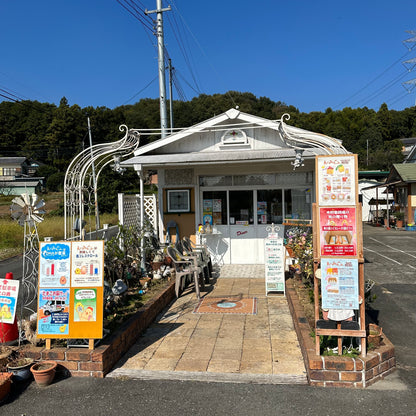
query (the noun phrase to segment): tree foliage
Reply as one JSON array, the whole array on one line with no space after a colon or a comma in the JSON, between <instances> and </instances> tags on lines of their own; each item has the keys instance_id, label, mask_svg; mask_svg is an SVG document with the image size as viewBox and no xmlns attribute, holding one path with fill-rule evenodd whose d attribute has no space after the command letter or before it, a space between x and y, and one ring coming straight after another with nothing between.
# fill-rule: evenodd
<instances>
[{"instance_id":1,"label":"tree foliage","mask_svg":"<svg viewBox=\"0 0 416 416\"><path fill-rule=\"evenodd\" d=\"M0 102L0 156L24 156L39 162L42 167L38 174L47 177L50 187L54 189L59 188L59 181L72 159L81 151L89 146L87 123L87 117L90 118L93 144L116 141L122 137L118 127L125 123L129 128L151 129L160 128L159 100L147 98L132 105L126 105L111 109L104 107L90 107L82 108L77 105L70 105L64 96L58 105L35 101ZM359 156L359 165L361 169L389 169L393 163L400 163L402 159L401 144L398 139L416 136L416 107L407 108L401 111L389 110L386 104L382 104L377 112L366 107L353 109L348 107L336 112L329 108L324 112L303 113L293 106L264 97L258 97L248 92L230 91L224 94L200 95L187 102L173 101L174 127L187 127L203 121L237 106L241 111L273 120L278 119L285 113L290 114L291 118L288 123L301 128L325 134L341 140L346 148ZM122 178L117 174L103 172L102 180L107 184L102 188L106 195L115 192L137 188L137 175ZM114 208L114 197L108 196L102 204L106 211ZM140 146L159 137L142 135Z\"/></svg>"}]
</instances>

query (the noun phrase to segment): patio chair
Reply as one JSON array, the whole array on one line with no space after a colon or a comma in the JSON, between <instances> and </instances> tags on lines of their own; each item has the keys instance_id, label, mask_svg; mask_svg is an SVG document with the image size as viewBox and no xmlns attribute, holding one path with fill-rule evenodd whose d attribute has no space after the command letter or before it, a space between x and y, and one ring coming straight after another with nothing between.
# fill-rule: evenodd
<instances>
[{"instance_id":1,"label":"patio chair","mask_svg":"<svg viewBox=\"0 0 416 416\"><path fill-rule=\"evenodd\" d=\"M192 252L201 253L201 256L204 262L207 264L208 268L208 281L206 281L208 284L210 278L212 277L212 271L213 269L211 256L205 244L197 245L199 244L194 244L190 238L186 236L184 236L182 241L183 245L185 245L187 250Z\"/></svg>"},{"instance_id":2,"label":"patio chair","mask_svg":"<svg viewBox=\"0 0 416 416\"><path fill-rule=\"evenodd\" d=\"M209 256L206 256L204 250L202 249L193 248L191 244L185 238L181 242L182 251L186 256L195 257L198 265L203 271L205 283L209 283L212 274L210 270L210 262L211 260ZM212 264L211 267L212 269Z\"/></svg>"},{"instance_id":3,"label":"patio chair","mask_svg":"<svg viewBox=\"0 0 416 416\"><path fill-rule=\"evenodd\" d=\"M194 259L190 258L186 258L177 250L173 247L167 247L167 255L171 258L175 271L175 289L176 297L179 297L180 292L184 290L188 279L192 281L192 276L193 278L195 287L195 291L198 299L200 298L199 283L199 275L201 272L200 268L196 267Z\"/></svg>"}]
</instances>

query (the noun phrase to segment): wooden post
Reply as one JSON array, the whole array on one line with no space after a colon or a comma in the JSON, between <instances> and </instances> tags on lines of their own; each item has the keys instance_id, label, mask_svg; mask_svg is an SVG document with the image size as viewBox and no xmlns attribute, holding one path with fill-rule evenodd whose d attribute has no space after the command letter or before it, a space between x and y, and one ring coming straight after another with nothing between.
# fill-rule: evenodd
<instances>
[{"instance_id":1,"label":"wooden post","mask_svg":"<svg viewBox=\"0 0 416 416\"><path fill-rule=\"evenodd\" d=\"M96 340L92 339L89 339L89 348L90 350L94 350L94 341Z\"/></svg>"},{"instance_id":2,"label":"wooden post","mask_svg":"<svg viewBox=\"0 0 416 416\"><path fill-rule=\"evenodd\" d=\"M45 349L51 349L51 339L49 338L46 339Z\"/></svg>"}]
</instances>

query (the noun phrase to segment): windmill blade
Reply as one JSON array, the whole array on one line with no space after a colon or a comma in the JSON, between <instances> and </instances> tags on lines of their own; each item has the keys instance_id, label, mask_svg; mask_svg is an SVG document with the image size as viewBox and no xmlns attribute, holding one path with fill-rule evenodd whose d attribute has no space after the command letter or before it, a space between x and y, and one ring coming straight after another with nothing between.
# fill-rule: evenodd
<instances>
[{"instance_id":1,"label":"windmill blade","mask_svg":"<svg viewBox=\"0 0 416 416\"><path fill-rule=\"evenodd\" d=\"M24 215L22 211L14 211L11 213L11 217L15 220L19 219L22 215Z\"/></svg>"},{"instance_id":2,"label":"windmill blade","mask_svg":"<svg viewBox=\"0 0 416 416\"><path fill-rule=\"evenodd\" d=\"M27 193L23 193L21 196L23 199L26 205L29 206L30 204L30 197L28 193L26 192Z\"/></svg>"},{"instance_id":3,"label":"windmill blade","mask_svg":"<svg viewBox=\"0 0 416 416\"><path fill-rule=\"evenodd\" d=\"M30 205L35 206L36 203L38 199L38 195L34 193L32 193L32 204Z\"/></svg>"},{"instance_id":4,"label":"windmill blade","mask_svg":"<svg viewBox=\"0 0 416 416\"><path fill-rule=\"evenodd\" d=\"M39 201L34 207L34 209L38 209L44 206L45 206L45 202L43 199Z\"/></svg>"},{"instance_id":5,"label":"windmill blade","mask_svg":"<svg viewBox=\"0 0 416 416\"><path fill-rule=\"evenodd\" d=\"M46 212L45 210L41 210L35 209L34 208L33 213L36 214L42 215L46 213Z\"/></svg>"},{"instance_id":6,"label":"windmill blade","mask_svg":"<svg viewBox=\"0 0 416 416\"><path fill-rule=\"evenodd\" d=\"M12 201L12 203L16 204L23 208L24 206L25 208L25 202L19 197L15 197Z\"/></svg>"},{"instance_id":7,"label":"windmill blade","mask_svg":"<svg viewBox=\"0 0 416 416\"><path fill-rule=\"evenodd\" d=\"M43 218L37 215L32 213L32 216L31 214L30 218L39 223L43 221Z\"/></svg>"},{"instance_id":8,"label":"windmill blade","mask_svg":"<svg viewBox=\"0 0 416 416\"><path fill-rule=\"evenodd\" d=\"M19 225L22 226L24 226L25 222L25 216L23 215L17 220Z\"/></svg>"}]
</instances>

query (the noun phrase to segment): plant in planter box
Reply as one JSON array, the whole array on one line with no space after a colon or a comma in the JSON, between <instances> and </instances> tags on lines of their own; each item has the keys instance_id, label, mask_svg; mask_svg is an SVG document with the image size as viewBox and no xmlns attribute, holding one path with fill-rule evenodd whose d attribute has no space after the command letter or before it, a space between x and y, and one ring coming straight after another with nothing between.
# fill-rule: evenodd
<instances>
[{"instance_id":1,"label":"plant in planter box","mask_svg":"<svg viewBox=\"0 0 416 416\"><path fill-rule=\"evenodd\" d=\"M311 229L310 227L300 226L289 228L285 234L286 245L290 248L296 261L296 270L301 277L303 282L312 285L313 283L313 243Z\"/></svg>"},{"instance_id":2,"label":"plant in planter box","mask_svg":"<svg viewBox=\"0 0 416 416\"><path fill-rule=\"evenodd\" d=\"M396 218L396 227L401 228L403 227L404 213L405 212L398 211L394 214Z\"/></svg>"}]
</instances>

